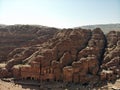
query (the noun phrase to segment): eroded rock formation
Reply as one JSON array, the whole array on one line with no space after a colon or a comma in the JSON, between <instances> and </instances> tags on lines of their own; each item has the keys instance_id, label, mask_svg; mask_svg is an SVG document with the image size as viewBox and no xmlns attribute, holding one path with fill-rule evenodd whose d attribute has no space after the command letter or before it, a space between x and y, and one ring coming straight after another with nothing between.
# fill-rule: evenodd
<instances>
[{"instance_id":1,"label":"eroded rock formation","mask_svg":"<svg viewBox=\"0 0 120 90\"><path fill-rule=\"evenodd\" d=\"M110 81L111 80L113 80L120 77L120 32L118 32L112 31L108 33L106 37L107 37L107 45L106 52L105 52L103 61L101 67L102 68L101 77L101 78L105 77L103 78L106 79Z\"/></svg>"},{"instance_id":2,"label":"eroded rock formation","mask_svg":"<svg viewBox=\"0 0 120 90\"><path fill-rule=\"evenodd\" d=\"M120 77L120 32L114 31L109 32L105 37L105 35L100 28L97 28L93 30L89 30L78 28L74 28L76 29L65 29L58 31L50 32L51 37L48 41L43 39L45 42L41 44L32 42L33 44L28 46L24 46L24 44L22 47L16 48L7 55L7 63L6 61L4 67L0 67L0 71L1 75L5 73L5 74L9 76L3 76L6 77L11 76L15 78L23 79L27 79L27 78L44 81L58 81L69 82L80 83L85 84L96 83L100 80L107 80L109 81L114 80ZM33 32L40 32L41 31L34 29L37 30ZM44 35L46 35L46 34L45 32ZM49 29L48 32L49 33ZM49 38L49 34L48 35Z\"/></svg>"},{"instance_id":3,"label":"eroded rock formation","mask_svg":"<svg viewBox=\"0 0 120 90\"><path fill-rule=\"evenodd\" d=\"M6 56L13 50L16 48L20 48L24 46L29 46L39 44L45 42L49 39L53 37L53 35L59 30L55 28L51 28L37 25L11 25L7 26L7 25L5 26L0 26L0 62L4 62L5 60L9 60Z\"/></svg>"}]
</instances>

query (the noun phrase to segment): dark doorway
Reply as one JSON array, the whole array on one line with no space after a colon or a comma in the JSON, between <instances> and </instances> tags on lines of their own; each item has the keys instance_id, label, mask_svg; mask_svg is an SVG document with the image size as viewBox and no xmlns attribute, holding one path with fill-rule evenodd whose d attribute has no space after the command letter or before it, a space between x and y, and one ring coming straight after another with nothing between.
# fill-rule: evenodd
<instances>
[{"instance_id":1,"label":"dark doorway","mask_svg":"<svg viewBox=\"0 0 120 90\"><path fill-rule=\"evenodd\" d=\"M31 80L31 77L27 77L26 80Z\"/></svg>"}]
</instances>

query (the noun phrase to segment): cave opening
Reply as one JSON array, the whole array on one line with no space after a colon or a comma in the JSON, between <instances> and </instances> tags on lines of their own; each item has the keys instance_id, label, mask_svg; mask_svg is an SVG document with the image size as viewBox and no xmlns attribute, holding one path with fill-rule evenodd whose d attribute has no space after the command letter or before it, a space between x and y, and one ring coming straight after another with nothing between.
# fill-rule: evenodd
<instances>
[{"instance_id":1,"label":"cave opening","mask_svg":"<svg viewBox=\"0 0 120 90\"><path fill-rule=\"evenodd\" d=\"M47 79L45 80L48 82L51 80Z\"/></svg>"},{"instance_id":2,"label":"cave opening","mask_svg":"<svg viewBox=\"0 0 120 90\"><path fill-rule=\"evenodd\" d=\"M31 80L31 77L27 77L26 80Z\"/></svg>"},{"instance_id":3,"label":"cave opening","mask_svg":"<svg viewBox=\"0 0 120 90\"><path fill-rule=\"evenodd\" d=\"M86 86L90 85L88 84L90 83L84 83L81 85Z\"/></svg>"}]
</instances>

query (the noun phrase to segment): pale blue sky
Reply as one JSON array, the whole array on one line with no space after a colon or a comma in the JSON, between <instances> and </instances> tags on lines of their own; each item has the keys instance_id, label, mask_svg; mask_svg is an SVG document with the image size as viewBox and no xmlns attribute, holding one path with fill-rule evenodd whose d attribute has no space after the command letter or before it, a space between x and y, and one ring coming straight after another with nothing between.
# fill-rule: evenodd
<instances>
[{"instance_id":1,"label":"pale blue sky","mask_svg":"<svg viewBox=\"0 0 120 90\"><path fill-rule=\"evenodd\" d=\"M116 23L120 23L120 0L0 0L0 24L37 24L41 25L57 27L62 28L76 27L78 26L94 24L101 24Z\"/></svg>"}]
</instances>

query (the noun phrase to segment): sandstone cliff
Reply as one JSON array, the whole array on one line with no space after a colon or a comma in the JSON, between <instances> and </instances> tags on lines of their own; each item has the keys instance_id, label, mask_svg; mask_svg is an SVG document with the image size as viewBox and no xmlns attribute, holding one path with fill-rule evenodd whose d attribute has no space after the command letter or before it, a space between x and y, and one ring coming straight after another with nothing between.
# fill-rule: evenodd
<instances>
[{"instance_id":1,"label":"sandstone cliff","mask_svg":"<svg viewBox=\"0 0 120 90\"><path fill-rule=\"evenodd\" d=\"M39 44L44 42L53 37L53 36L58 30L54 28L44 27L45 26L29 25L12 25L8 26L4 25L6 26L2 25L4 26L0 26L0 62L4 61L8 58L6 56L13 50L16 48L22 47L25 46L29 46Z\"/></svg>"},{"instance_id":2,"label":"sandstone cliff","mask_svg":"<svg viewBox=\"0 0 120 90\"><path fill-rule=\"evenodd\" d=\"M22 32L18 30L19 31L14 31L15 35L13 35L14 37L18 35L19 36L25 40L24 43L20 42L21 38L17 38L15 42L14 39L13 42L6 39L8 34L8 36L11 37L13 36L9 34L11 33L7 33L3 28L1 32L5 31L6 35L4 37L6 41L7 44L3 43L1 45L5 44L6 45L7 45L5 49L9 47L8 43L16 45L15 47L10 50L6 51L6 64L2 67L0 67L0 77L6 73L4 77L13 76L11 77L24 79L29 78L37 80L51 80L69 82L79 83L86 84L94 84L100 81L104 81L106 80L111 81L115 80L120 77L120 31L112 31L105 35L100 28L97 28L93 30L82 29L80 28L56 30L58 29L52 28L38 27L31 30L29 26L23 26L27 28ZM25 33L25 37L21 36ZM22 26L18 28L24 28ZM26 35L28 36L26 39Z\"/></svg>"},{"instance_id":3,"label":"sandstone cliff","mask_svg":"<svg viewBox=\"0 0 120 90\"><path fill-rule=\"evenodd\" d=\"M107 44L106 53L105 51L103 61L101 66L102 70L101 75L102 73L101 77L102 79L107 78L107 80L112 81L110 80L115 80L115 79L120 77L120 32L119 32L112 31L108 33L106 37L107 39Z\"/></svg>"}]
</instances>

